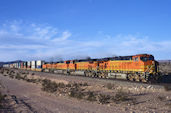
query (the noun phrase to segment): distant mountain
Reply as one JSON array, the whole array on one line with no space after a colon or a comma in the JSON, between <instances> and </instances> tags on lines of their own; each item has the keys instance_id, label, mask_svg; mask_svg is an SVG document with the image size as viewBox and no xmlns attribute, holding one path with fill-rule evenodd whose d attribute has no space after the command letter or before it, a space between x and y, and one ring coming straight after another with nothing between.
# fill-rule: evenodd
<instances>
[{"instance_id":1,"label":"distant mountain","mask_svg":"<svg viewBox=\"0 0 171 113\"><path fill-rule=\"evenodd\" d=\"M4 64L9 64L14 63L23 62L21 60L18 60L14 61L4 62Z\"/></svg>"},{"instance_id":2,"label":"distant mountain","mask_svg":"<svg viewBox=\"0 0 171 113\"><path fill-rule=\"evenodd\" d=\"M171 60L158 60L158 62L165 63L171 63Z\"/></svg>"},{"instance_id":3,"label":"distant mountain","mask_svg":"<svg viewBox=\"0 0 171 113\"><path fill-rule=\"evenodd\" d=\"M4 62L0 62L0 67L4 66L3 65L3 64L7 64L16 63L23 62L21 60L17 60L15 61Z\"/></svg>"}]
</instances>

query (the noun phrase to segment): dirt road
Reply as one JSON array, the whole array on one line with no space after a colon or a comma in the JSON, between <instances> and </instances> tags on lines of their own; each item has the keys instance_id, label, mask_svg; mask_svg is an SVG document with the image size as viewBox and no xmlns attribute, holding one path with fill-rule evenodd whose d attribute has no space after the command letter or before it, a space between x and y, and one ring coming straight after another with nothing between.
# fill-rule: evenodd
<instances>
[{"instance_id":1,"label":"dirt road","mask_svg":"<svg viewBox=\"0 0 171 113\"><path fill-rule=\"evenodd\" d=\"M21 110L28 111L42 113L102 113L106 112L107 113L112 112L110 113L117 112L121 112L122 110L120 109L104 105L97 104L95 103L85 102L77 100L71 98L59 97L42 92L40 86L35 84L29 83L19 80L12 79L2 76L0 76L1 84L5 87L4 92L5 90L6 94L13 95L15 95L18 101L24 101L24 102L27 106L28 107L22 106L25 108Z\"/></svg>"}]
</instances>

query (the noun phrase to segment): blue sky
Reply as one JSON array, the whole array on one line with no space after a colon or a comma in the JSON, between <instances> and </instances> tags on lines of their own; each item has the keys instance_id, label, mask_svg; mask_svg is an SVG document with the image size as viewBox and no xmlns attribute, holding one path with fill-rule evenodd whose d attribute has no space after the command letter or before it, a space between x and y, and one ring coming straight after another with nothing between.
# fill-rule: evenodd
<instances>
[{"instance_id":1,"label":"blue sky","mask_svg":"<svg viewBox=\"0 0 171 113\"><path fill-rule=\"evenodd\" d=\"M0 61L8 61L21 59L21 60L44 59L58 60L59 59L65 59L84 58L88 56L95 58L120 55L131 55L145 53L153 54L157 60L167 59L171 59L171 51L170 47L171 43L171 0L0 0Z\"/></svg>"}]
</instances>

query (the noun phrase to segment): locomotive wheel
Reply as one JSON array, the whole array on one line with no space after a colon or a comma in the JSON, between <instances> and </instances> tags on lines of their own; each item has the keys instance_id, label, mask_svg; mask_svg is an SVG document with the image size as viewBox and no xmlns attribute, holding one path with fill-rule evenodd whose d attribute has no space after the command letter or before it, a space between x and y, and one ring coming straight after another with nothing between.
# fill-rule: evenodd
<instances>
[{"instance_id":1,"label":"locomotive wheel","mask_svg":"<svg viewBox=\"0 0 171 113\"><path fill-rule=\"evenodd\" d=\"M143 82L147 82L147 81L143 76L143 79L142 77L140 81Z\"/></svg>"},{"instance_id":2,"label":"locomotive wheel","mask_svg":"<svg viewBox=\"0 0 171 113\"><path fill-rule=\"evenodd\" d=\"M101 78L105 78L104 72L101 72Z\"/></svg>"},{"instance_id":3,"label":"locomotive wheel","mask_svg":"<svg viewBox=\"0 0 171 113\"><path fill-rule=\"evenodd\" d=\"M104 72L103 75L104 78L108 78L108 73L106 72Z\"/></svg>"},{"instance_id":4,"label":"locomotive wheel","mask_svg":"<svg viewBox=\"0 0 171 113\"><path fill-rule=\"evenodd\" d=\"M99 78L106 78L107 77L105 72L100 72L99 74Z\"/></svg>"},{"instance_id":5,"label":"locomotive wheel","mask_svg":"<svg viewBox=\"0 0 171 113\"><path fill-rule=\"evenodd\" d=\"M102 73L99 73L99 76L97 77L102 78Z\"/></svg>"},{"instance_id":6,"label":"locomotive wheel","mask_svg":"<svg viewBox=\"0 0 171 113\"><path fill-rule=\"evenodd\" d=\"M89 74L87 70L84 72L85 76L89 76L87 75Z\"/></svg>"},{"instance_id":7,"label":"locomotive wheel","mask_svg":"<svg viewBox=\"0 0 171 113\"><path fill-rule=\"evenodd\" d=\"M132 74L128 74L128 80L133 81L134 81L134 76Z\"/></svg>"},{"instance_id":8,"label":"locomotive wheel","mask_svg":"<svg viewBox=\"0 0 171 113\"><path fill-rule=\"evenodd\" d=\"M91 75L90 71L88 71L87 74L88 77L92 76Z\"/></svg>"},{"instance_id":9,"label":"locomotive wheel","mask_svg":"<svg viewBox=\"0 0 171 113\"><path fill-rule=\"evenodd\" d=\"M140 76L137 74L135 74L134 77L135 81L139 81L138 82L140 81Z\"/></svg>"},{"instance_id":10,"label":"locomotive wheel","mask_svg":"<svg viewBox=\"0 0 171 113\"><path fill-rule=\"evenodd\" d=\"M94 77L96 76L96 74L93 70L91 73L91 77L95 78Z\"/></svg>"},{"instance_id":11,"label":"locomotive wheel","mask_svg":"<svg viewBox=\"0 0 171 113\"><path fill-rule=\"evenodd\" d=\"M93 75L92 71L89 71L89 77L92 77Z\"/></svg>"}]
</instances>

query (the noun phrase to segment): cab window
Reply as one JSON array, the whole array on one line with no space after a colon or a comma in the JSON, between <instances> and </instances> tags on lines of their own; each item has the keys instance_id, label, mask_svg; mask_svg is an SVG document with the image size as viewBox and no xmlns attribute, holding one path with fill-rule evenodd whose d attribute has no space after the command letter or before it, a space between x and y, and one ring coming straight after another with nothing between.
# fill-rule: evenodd
<instances>
[{"instance_id":1,"label":"cab window","mask_svg":"<svg viewBox=\"0 0 171 113\"><path fill-rule=\"evenodd\" d=\"M150 60L154 60L154 57L152 56L148 56L150 57L140 57L141 60L145 62Z\"/></svg>"},{"instance_id":2,"label":"cab window","mask_svg":"<svg viewBox=\"0 0 171 113\"><path fill-rule=\"evenodd\" d=\"M145 62L149 60L148 59L147 57L140 57L141 60Z\"/></svg>"},{"instance_id":3,"label":"cab window","mask_svg":"<svg viewBox=\"0 0 171 113\"><path fill-rule=\"evenodd\" d=\"M135 56L134 61L138 61L138 57L136 57Z\"/></svg>"}]
</instances>

